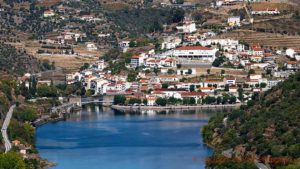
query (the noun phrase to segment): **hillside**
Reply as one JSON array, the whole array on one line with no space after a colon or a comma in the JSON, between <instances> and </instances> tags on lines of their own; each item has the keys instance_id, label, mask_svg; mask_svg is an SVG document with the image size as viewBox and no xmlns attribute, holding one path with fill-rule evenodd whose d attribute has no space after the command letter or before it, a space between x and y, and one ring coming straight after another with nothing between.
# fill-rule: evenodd
<instances>
[{"instance_id":1,"label":"hillside","mask_svg":"<svg viewBox=\"0 0 300 169\"><path fill-rule=\"evenodd\" d=\"M284 165L291 164L290 168L300 168L297 165L300 155L300 112L300 71L287 80L263 94L254 96L252 101L248 102L248 105L243 107L239 110L228 113L220 113L210 120L208 125L204 127L203 132L205 142L214 147L216 151L216 155L219 155L226 150L233 149L233 159L237 160L246 161L253 160L258 158L263 161L268 162L274 168L285 168ZM225 166L221 167L216 163L210 163L209 165L213 168L226 168Z\"/></svg>"},{"instance_id":2,"label":"hillside","mask_svg":"<svg viewBox=\"0 0 300 169\"><path fill-rule=\"evenodd\" d=\"M21 75L27 72L36 72L38 69L39 71L39 63L37 59L25 53L27 52L23 50L18 50L14 47L13 46L1 43L0 44L0 71L3 71L8 73L9 74L17 74Z\"/></svg>"}]
</instances>

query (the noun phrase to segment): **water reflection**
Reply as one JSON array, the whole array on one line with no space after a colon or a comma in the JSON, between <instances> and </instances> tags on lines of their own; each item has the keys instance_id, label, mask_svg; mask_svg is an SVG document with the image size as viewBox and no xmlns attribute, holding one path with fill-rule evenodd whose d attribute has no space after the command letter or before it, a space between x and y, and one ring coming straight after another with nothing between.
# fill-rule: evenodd
<instances>
[{"instance_id":1,"label":"water reflection","mask_svg":"<svg viewBox=\"0 0 300 169\"><path fill-rule=\"evenodd\" d=\"M68 120L71 121L79 121L83 120L85 121L89 120L102 119L107 117L118 116L122 116L129 117L138 115L141 116L155 116L170 117L181 118L188 117L198 119L208 120L210 117L214 116L214 114L220 111L228 111L226 110L205 110L201 109L197 110L180 110L176 111L172 110L162 111L151 110L133 111L125 111L125 112L114 110L109 107L103 107L99 105L95 105L94 104L90 105L84 106L82 110L77 111L72 114Z\"/></svg>"}]
</instances>

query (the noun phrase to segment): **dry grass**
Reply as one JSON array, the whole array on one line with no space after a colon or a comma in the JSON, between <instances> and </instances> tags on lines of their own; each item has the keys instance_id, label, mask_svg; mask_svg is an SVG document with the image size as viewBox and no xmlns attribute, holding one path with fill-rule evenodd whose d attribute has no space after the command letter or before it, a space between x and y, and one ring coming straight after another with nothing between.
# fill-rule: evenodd
<instances>
[{"instance_id":1,"label":"dry grass","mask_svg":"<svg viewBox=\"0 0 300 169\"><path fill-rule=\"evenodd\" d=\"M252 9L263 8L267 7L272 8L276 8L280 11L293 11L299 9L299 6L294 5L286 3L280 3L264 2L261 2L257 3L252 3L251 6Z\"/></svg>"},{"instance_id":2,"label":"dry grass","mask_svg":"<svg viewBox=\"0 0 300 169\"><path fill-rule=\"evenodd\" d=\"M62 0L38 0L37 5L37 6L44 7L50 7L58 4L62 2Z\"/></svg>"},{"instance_id":3,"label":"dry grass","mask_svg":"<svg viewBox=\"0 0 300 169\"><path fill-rule=\"evenodd\" d=\"M278 49L282 49L286 47L289 48L293 48L299 51L300 47L300 36L293 36L283 35L276 33L265 33L257 32L249 30L237 30L232 32L231 32L220 35L219 37L224 38L231 38L239 40L243 40L250 44L258 44L262 45L267 48Z\"/></svg>"},{"instance_id":4,"label":"dry grass","mask_svg":"<svg viewBox=\"0 0 300 169\"><path fill-rule=\"evenodd\" d=\"M41 60L48 60L51 62L55 62L56 67L58 67L62 69L67 73L78 71L81 66L85 63L90 63L94 62L99 58L88 58L69 56L57 55L53 56L45 55L37 55L37 58Z\"/></svg>"}]
</instances>

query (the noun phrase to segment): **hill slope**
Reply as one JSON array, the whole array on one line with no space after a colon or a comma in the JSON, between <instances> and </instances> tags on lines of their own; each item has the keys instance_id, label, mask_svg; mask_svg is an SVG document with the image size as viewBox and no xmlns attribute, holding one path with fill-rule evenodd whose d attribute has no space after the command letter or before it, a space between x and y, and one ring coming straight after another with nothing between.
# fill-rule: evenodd
<instances>
[{"instance_id":1,"label":"hill slope","mask_svg":"<svg viewBox=\"0 0 300 169\"><path fill-rule=\"evenodd\" d=\"M297 72L296 74L274 88L261 95L257 95L255 99L239 110L228 113L221 113L211 119L208 125L202 130L204 137L204 141L216 149L216 154L220 154L225 150L233 149L232 153L234 158L241 159L250 159L266 157L281 159L289 159L284 162L277 160L269 162L272 167L276 167L297 161L300 156L300 72Z\"/></svg>"}]
</instances>

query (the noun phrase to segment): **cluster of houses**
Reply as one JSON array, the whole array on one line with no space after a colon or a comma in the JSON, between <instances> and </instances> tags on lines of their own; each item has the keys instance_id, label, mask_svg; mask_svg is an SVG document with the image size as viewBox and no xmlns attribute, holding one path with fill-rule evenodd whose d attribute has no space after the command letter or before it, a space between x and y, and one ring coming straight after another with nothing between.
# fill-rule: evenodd
<instances>
[{"instance_id":1,"label":"cluster of houses","mask_svg":"<svg viewBox=\"0 0 300 169\"><path fill-rule=\"evenodd\" d=\"M127 75L113 75L103 60L99 60L91 65L88 69L66 75L66 83L71 84L78 82L82 83L86 91L90 90L92 94L109 95L126 95L126 97L137 97L149 100L147 105L155 105L155 100L160 97L181 99L193 97L199 104L206 96L221 97L225 94L238 97L240 94L237 89L242 88L244 92L244 98L251 98L252 93L264 91L271 88L295 72L298 68L298 64L296 61L300 59L298 52L292 49L287 49L284 53L280 51L273 51L262 48L260 44L246 44L234 39L222 38L216 38L216 33L212 31L202 32L198 31L196 23L189 18L185 18L183 22L176 27L177 32L170 34L161 34L162 41L159 51L153 47L146 51L136 52L131 58L130 63L126 65L127 69L140 70L135 81L129 81ZM44 41L41 43L50 44L66 44L81 41L87 36L84 33L66 31L56 36L53 41ZM281 13L276 8L257 8L251 10L251 15L273 15ZM240 27L242 23L241 16L229 16L227 20L227 28L220 30L225 32L234 27ZM121 51L126 52L132 48L132 40L125 39L123 40L119 39L118 45ZM217 0L216 6L228 6L245 2L242 0ZM91 15L83 15L76 18L88 22L96 22L101 21L101 18ZM224 69L222 75L219 74L211 75L208 71L206 75L198 69ZM239 74L223 73L230 69L237 70L241 70L245 72L253 70L258 73ZM95 51L99 48L92 42L87 42L86 47L88 51ZM283 66L277 63L278 58L287 56L289 57L291 61L286 61ZM45 11L44 17L51 17L55 16L55 11ZM97 36L105 38L111 34L102 33ZM185 79L198 77L195 82L186 81ZM59 8L58 12L62 12L67 9ZM154 73L154 69L160 71ZM260 0L249 0L251 2ZM216 61L221 62L216 65ZM225 69L224 64L227 65Z\"/></svg>"}]
</instances>

